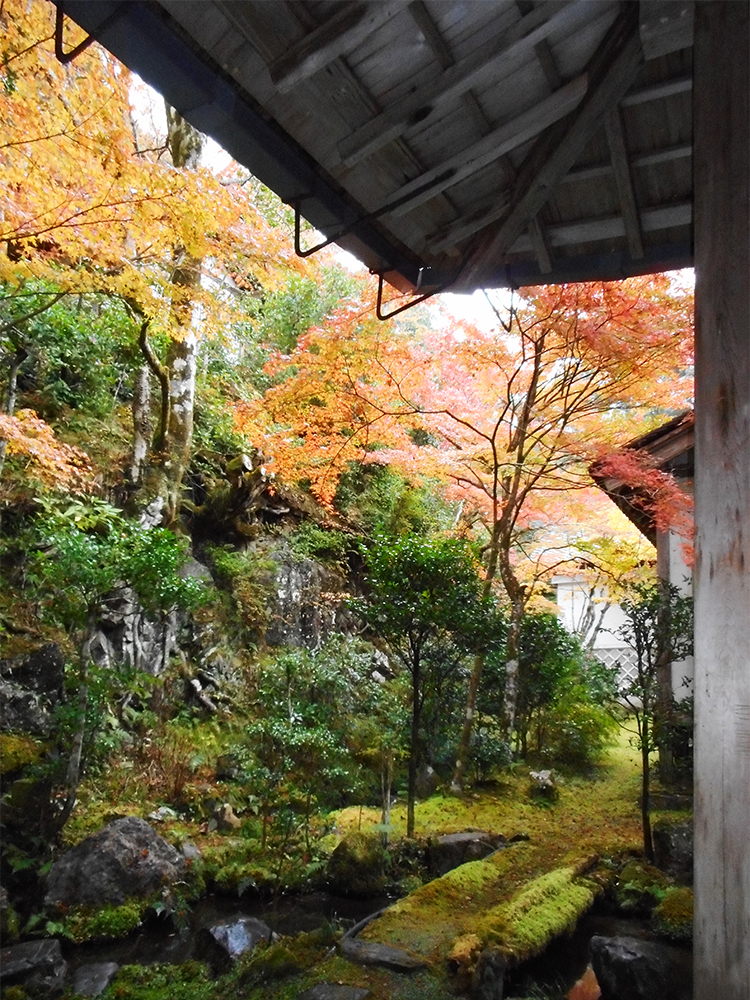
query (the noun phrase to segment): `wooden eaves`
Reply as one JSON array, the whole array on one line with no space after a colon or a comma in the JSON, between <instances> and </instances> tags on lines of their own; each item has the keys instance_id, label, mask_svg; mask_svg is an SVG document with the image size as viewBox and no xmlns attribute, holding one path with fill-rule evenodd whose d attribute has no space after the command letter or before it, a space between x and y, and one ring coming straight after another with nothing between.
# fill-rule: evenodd
<instances>
[{"instance_id":1,"label":"wooden eaves","mask_svg":"<svg viewBox=\"0 0 750 1000\"><path fill-rule=\"evenodd\" d=\"M460 0L281 0L272 4L245 0L58 0L59 7L151 84L194 125L210 135L325 235L343 246L401 290L503 286L614 278L690 265L692 261L692 0L499 0L468 4Z\"/></svg>"},{"instance_id":2,"label":"wooden eaves","mask_svg":"<svg viewBox=\"0 0 750 1000\"><path fill-rule=\"evenodd\" d=\"M622 450L639 454L645 458L651 467L670 473L678 480L693 480L694 474L695 412L691 410L681 414L657 428L629 442ZM594 481L652 544L656 546L657 532L652 500L641 488L632 486L608 472L606 460L601 460L592 465L589 470Z\"/></svg>"}]
</instances>

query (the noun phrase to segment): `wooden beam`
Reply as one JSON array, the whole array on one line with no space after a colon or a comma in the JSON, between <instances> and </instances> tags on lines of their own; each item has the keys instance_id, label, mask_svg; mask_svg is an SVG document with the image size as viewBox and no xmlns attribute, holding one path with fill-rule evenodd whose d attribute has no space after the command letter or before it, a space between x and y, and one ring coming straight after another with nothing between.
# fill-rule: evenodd
<instances>
[{"instance_id":1,"label":"wooden beam","mask_svg":"<svg viewBox=\"0 0 750 1000\"><path fill-rule=\"evenodd\" d=\"M589 64L590 84L588 93L575 114L558 129L553 129L537 143L520 171L513 199L506 218L475 249L458 280L459 284L470 287L481 287L482 273L490 273L544 205L557 185L566 174L611 110L616 107L635 79L644 61L637 28L638 7L635 3L625 6Z\"/></svg>"},{"instance_id":2,"label":"wooden beam","mask_svg":"<svg viewBox=\"0 0 750 1000\"><path fill-rule=\"evenodd\" d=\"M693 143L682 143L675 146L647 153L637 154L631 157L630 162L632 168L642 168L662 163L692 157ZM585 181L612 174L613 170L612 161L575 168L567 173L560 183L564 183Z\"/></svg>"},{"instance_id":3,"label":"wooden beam","mask_svg":"<svg viewBox=\"0 0 750 1000\"><path fill-rule=\"evenodd\" d=\"M607 117L605 123L606 134L619 197L621 211L627 237L628 247L631 257L636 260L642 259L644 255L643 244L635 195L627 152L623 125L619 108L615 108Z\"/></svg>"},{"instance_id":4,"label":"wooden beam","mask_svg":"<svg viewBox=\"0 0 750 1000\"><path fill-rule=\"evenodd\" d=\"M269 65L271 80L281 92L285 92L307 79L339 57L354 49L370 34L399 14L408 5L408 0L383 0L377 3L346 3L328 20L289 48L286 52Z\"/></svg>"},{"instance_id":5,"label":"wooden beam","mask_svg":"<svg viewBox=\"0 0 750 1000\"><path fill-rule=\"evenodd\" d=\"M544 274L550 274L553 270L553 262L551 252L545 231L538 217L534 217L529 224L528 233L540 270Z\"/></svg>"},{"instance_id":6,"label":"wooden beam","mask_svg":"<svg viewBox=\"0 0 750 1000\"><path fill-rule=\"evenodd\" d=\"M640 22L640 36L645 58L649 60L692 46L694 30L694 0L640 0L641 17Z\"/></svg>"},{"instance_id":7,"label":"wooden beam","mask_svg":"<svg viewBox=\"0 0 750 1000\"><path fill-rule=\"evenodd\" d=\"M630 92L620 102L620 107L628 107L668 97L677 94L690 91L693 86L693 76L682 76L649 85Z\"/></svg>"},{"instance_id":8,"label":"wooden beam","mask_svg":"<svg viewBox=\"0 0 750 1000\"><path fill-rule=\"evenodd\" d=\"M550 46L547 39L543 39L533 47L551 90L553 92L562 86L563 81L558 69Z\"/></svg>"},{"instance_id":9,"label":"wooden beam","mask_svg":"<svg viewBox=\"0 0 750 1000\"><path fill-rule=\"evenodd\" d=\"M589 19L597 5L595 0L549 0L523 18L500 38L490 37L471 54L444 71L441 76L418 91L403 98L341 141L337 147L345 166L352 166L398 137L406 130L430 119L445 102L456 99L480 82L497 81L513 72L533 46L554 31L572 27Z\"/></svg>"},{"instance_id":10,"label":"wooden beam","mask_svg":"<svg viewBox=\"0 0 750 1000\"><path fill-rule=\"evenodd\" d=\"M422 33L427 43L433 52L442 69L446 70L455 64L453 56L423 0L413 0L409 5L409 12ZM473 91L469 90L462 95L462 100L469 113L474 120L480 134L484 135L491 131L491 124L484 113Z\"/></svg>"},{"instance_id":11,"label":"wooden beam","mask_svg":"<svg viewBox=\"0 0 750 1000\"><path fill-rule=\"evenodd\" d=\"M468 149L460 151L448 160L418 176L389 195L388 201L401 201L400 207L392 213L396 217L402 215L487 166L511 150L523 144L566 115L581 102L586 92L588 78L583 74L564 86L561 90L540 102L521 115L485 136ZM403 202L411 192L414 192L414 198Z\"/></svg>"},{"instance_id":12,"label":"wooden beam","mask_svg":"<svg viewBox=\"0 0 750 1000\"><path fill-rule=\"evenodd\" d=\"M442 69L446 69L453 65L455 61L436 24L422 0L413 0L409 5L409 12L413 19L424 36L425 40L440 64Z\"/></svg>"},{"instance_id":13,"label":"wooden beam","mask_svg":"<svg viewBox=\"0 0 750 1000\"><path fill-rule=\"evenodd\" d=\"M627 235L624 220L619 215L605 218L583 220L548 227L547 238L551 247L574 246L580 244L607 241L621 238ZM675 204L644 209L640 214L640 226L643 232L656 232L665 229L689 225L692 220L692 206L688 201ZM521 234L508 252L515 253L527 252L534 249L529 235Z\"/></svg>"},{"instance_id":14,"label":"wooden beam","mask_svg":"<svg viewBox=\"0 0 750 1000\"><path fill-rule=\"evenodd\" d=\"M748 1000L750 986L750 202L748 187L750 172L750 4L713 0L697 4L695 30L694 139L695 147L696 396L695 702L695 763L694 838L695 845L694 1000Z\"/></svg>"},{"instance_id":15,"label":"wooden beam","mask_svg":"<svg viewBox=\"0 0 750 1000\"><path fill-rule=\"evenodd\" d=\"M619 239L626 235L625 223L620 215L605 218L585 219L547 227L545 238L549 247L561 247ZM428 239L427 245L431 251L438 252L466 238L493 221L492 216L499 217L508 207L500 203L485 206L485 210L476 212L474 217L460 220ZM693 208L689 202L681 202L676 204L652 207L641 211L639 215L640 225L643 232L656 232L666 229L691 225ZM530 233L522 233L516 240L508 252L514 254L525 253L536 250Z\"/></svg>"}]
</instances>

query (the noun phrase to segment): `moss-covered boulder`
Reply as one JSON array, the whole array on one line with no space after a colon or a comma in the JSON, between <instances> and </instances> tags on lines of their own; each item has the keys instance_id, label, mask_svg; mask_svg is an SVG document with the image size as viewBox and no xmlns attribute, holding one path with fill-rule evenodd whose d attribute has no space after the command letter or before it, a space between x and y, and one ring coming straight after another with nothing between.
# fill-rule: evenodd
<instances>
[{"instance_id":1,"label":"moss-covered boulder","mask_svg":"<svg viewBox=\"0 0 750 1000\"><path fill-rule=\"evenodd\" d=\"M677 942L688 942L692 940L693 920L693 890L686 887L674 887L667 890L664 898L653 911L652 918L652 924L655 930L662 936Z\"/></svg>"},{"instance_id":2,"label":"moss-covered boulder","mask_svg":"<svg viewBox=\"0 0 750 1000\"><path fill-rule=\"evenodd\" d=\"M345 895L364 897L381 893L385 887L385 853L378 834L356 832L348 835L340 842L330 857L327 872L329 883L332 891Z\"/></svg>"}]
</instances>

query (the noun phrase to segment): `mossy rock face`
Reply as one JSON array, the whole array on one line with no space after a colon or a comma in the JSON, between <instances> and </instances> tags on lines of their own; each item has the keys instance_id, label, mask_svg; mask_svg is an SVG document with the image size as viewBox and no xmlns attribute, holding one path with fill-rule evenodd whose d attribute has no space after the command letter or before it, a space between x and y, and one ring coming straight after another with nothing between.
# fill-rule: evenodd
<instances>
[{"instance_id":1,"label":"mossy rock face","mask_svg":"<svg viewBox=\"0 0 750 1000\"><path fill-rule=\"evenodd\" d=\"M45 751L45 745L29 736L0 732L0 775L4 776L21 770L27 766L38 762Z\"/></svg>"},{"instance_id":2,"label":"mossy rock face","mask_svg":"<svg viewBox=\"0 0 750 1000\"><path fill-rule=\"evenodd\" d=\"M693 924L693 891L686 887L673 887L667 891L664 898L655 909L652 915L652 925L659 934L673 941L688 942L692 940Z\"/></svg>"},{"instance_id":3,"label":"mossy rock face","mask_svg":"<svg viewBox=\"0 0 750 1000\"><path fill-rule=\"evenodd\" d=\"M384 891L385 885L385 853L378 835L356 832L348 835L341 841L332 854L328 864L328 876L331 889L343 895L358 896L376 895Z\"/></svg>"}]
</instances>

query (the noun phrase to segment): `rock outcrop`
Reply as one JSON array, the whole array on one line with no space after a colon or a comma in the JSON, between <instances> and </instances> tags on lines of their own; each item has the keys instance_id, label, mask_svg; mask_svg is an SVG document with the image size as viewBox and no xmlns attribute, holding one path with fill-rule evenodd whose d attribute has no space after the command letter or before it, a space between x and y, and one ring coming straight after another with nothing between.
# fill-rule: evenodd
<instances>
[{"instance_id":1,"label":"rock outcrop","mask_svg":"<svg viewBox=\"0 0 750 1000\"><path fill-rule=\"evenodd\" d=\"M160 836L142 819L133 816L117 819L64 854L51 868L48 877L45 905L88 906L120 905L130 898L145 899L162 888L180 880L186 870L186 862L179 852Z\"/></svg>"}]
</instances>

